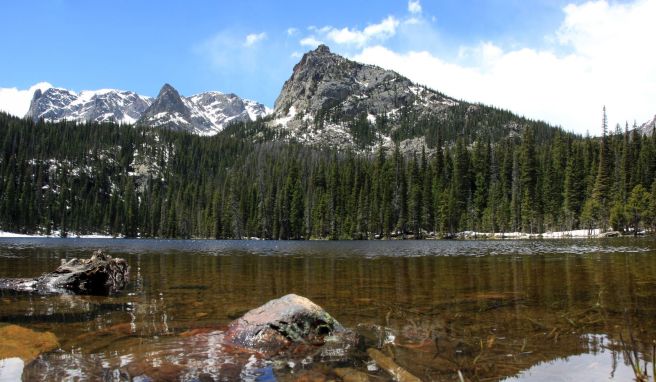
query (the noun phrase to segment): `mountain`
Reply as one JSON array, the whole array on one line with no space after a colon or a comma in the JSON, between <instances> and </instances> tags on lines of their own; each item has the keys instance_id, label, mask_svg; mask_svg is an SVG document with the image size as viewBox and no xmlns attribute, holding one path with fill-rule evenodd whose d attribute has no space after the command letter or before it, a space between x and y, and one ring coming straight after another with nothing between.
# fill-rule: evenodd
<instances>
[{"instance_id":1,"label":"mountain","mask_svg":"<svg viewBox=\"0 0 656 382\"><path fill-rule=\"evenodd\" d=\"M44 91L36 89L26 116L34 120L43 119L47 121L56 122L63 120L100 122L137 123L153 127L163 127L180 131L184 130L203 135L213 135L220 131L228 124L234 121L250 121L267 115L270 111L264 105L250 100L242 99L233 93L207 92L184 98L169 84L165 84L156 99L139 95L133 92L110 89L76 92L59 88L50 88Z\"/></svg>"},{"instance_id":2,"label":"mountain","mask_svg":"<svg viewBox=\"0 0 656 382\"><path fill-rule=\"evenodd\" d=\"M275 103L274 114L280 118L300 116L306 119L316 118L317 114L335 109L345 118L354 118L365 112L369 119L382 115L392 115L398 112L400 108L408 106L420 112L437 111L459 104L458 102L439 93L413 83L408 79L392 71L383 69L376 66L361 64L332 53L326 45L320 45L316 50L308 52L294 68L291 78L286 81L280 94Z\"/></svg>"},{"instance_id":3,"label":"mountain","mask_svg":"<svg viewBox=\"0 0 656 382\"><path fill-rule=\"evenodd\" d=\"M106 89L94 91L83 91L78 94L69 90L58 88L50 88L44 91L36 90L32 99L28 112L26 116L35 120L42 118L49 121L74 120L79 121L106 122L111 121L121 123L133 123L140 118L141 114L151 105L152 98L141 96L133 92L110 89Z\"/></svg>"},{"instance_id":4,"label":"mountain","mask_svg":"<svg viewBox=\"0 0 656 382\"><path fill-rule=\"evenodd\" d=\"M287 140L307 144L370 151L380 145L391 147L397 145L405 152L420 151L423 146L433 150L438 144L451 144L461 137L468 141L484 138L494 141L519 134L526 127L532 125L540 131L539 137L551 136L554 129L545 123L528 120L506 111L454 99L437 91L415 83L395 72L371 65L359 63L333 53L323 44L314 50L307 52L295 66L290 77L283 86L272 111L259 103L241 98L231 93L209 92L185 97L169 84L164 85L155 99L141 96L135 93L115 90L85 91L79 94L63 89L53 88L35 93L27 116L36 120L42 118L48 121L72 120L83 121L132 123L203 135L215 135L231 123L249 122L266 117L261 126L228 132L258 140Z\"/></svg>"},{"instance_id":5,"label":"mountain","mask_svg":"<svg viewBox=\"0 0 656 382\"><path fill-rule=\"evenodd\" d=\"M466 136L470 141L480 137L490 137L494 140L519 134L527 125L537 126L542 131L555 130L545 123L528 120L506 111L486 106L456 100L437 91L415 83L393 71L352 61L331 52L327 46L321 45L313 51L307 52L293 69L292 75L285 83L275 105L273 116L269 126L285 132L296 141L312 144L326 144L339 147L354 147L369 150L380 144L389 147L398 143L403 151L419 151L424 144L430 149L440 141L453 142L460 136Z\"/></svg>"},{"instance_id":6,"label":"mountain","mask_svg":"<svg viewBox=\"0 0 656 382\"><path fill-rule=\"evenodd\" d=\"M656 132L656 114L651 120L646 122L640 126L640 130L643 134L648 135L654 135Z\"/></svg>"},{"instance_id":7,"label":"mountain","mask_svg":"<svg viewBox=\"0 0 656 382\"><path fill-rule=\"evenodd\" d=\"M254 101L242 99L233 93L207 92L188 97L183 97L170 84L165 84L152 104L143 114L138 123L147 126L189 131L201 135L212 135L223 130L225 126L232 122L242 122L253 121L269 114L269 110L263 105Z\"/></svg>"}]
</instances>

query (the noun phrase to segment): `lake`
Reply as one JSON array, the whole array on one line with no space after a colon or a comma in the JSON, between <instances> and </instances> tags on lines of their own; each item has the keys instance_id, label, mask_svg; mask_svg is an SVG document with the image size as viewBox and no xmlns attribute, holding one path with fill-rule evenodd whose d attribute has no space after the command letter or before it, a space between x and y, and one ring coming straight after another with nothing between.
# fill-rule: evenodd
<instances>
[{"instance_id":1,"label":"lake","mask_svg":"<svg viewBox=\"0 0 656 382\"><path fill-rule=\"evenodd\" d=\"M565 381L634 380L631 360L652 374L653 342L656 338L656 242L655 238L586 240L303 242L250 241L201 241L97 239L11 239L0 239L0 277L31 277L55 269L63 258L88 257L93 250L102 249L112 256L125 258L131 266L129 288L111 297L20 295L0 291L0 325L16 324L38 331L55 333L61 348L43 354L22 369L23 380L230 380L293 381L302 376L324 376L332 380L335 367L351 367L369 374L372 381L392 380L369 359L365 349L353 349L345 359L276 359L266 362L244 362L222 353L206 333L223 330L230 321L270 300L292 292L310 298L348 328L355 330L370 347L376 347L422 380L456 381L460 380L483 381Z\"/></svg>"}]
</instances>

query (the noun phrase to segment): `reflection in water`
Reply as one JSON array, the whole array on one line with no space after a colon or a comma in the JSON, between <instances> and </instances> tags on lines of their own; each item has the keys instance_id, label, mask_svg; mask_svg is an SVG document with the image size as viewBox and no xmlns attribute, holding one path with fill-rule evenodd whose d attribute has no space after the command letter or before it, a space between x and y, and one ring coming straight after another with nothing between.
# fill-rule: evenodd
<instances>
[{"instance_id":1,"label":"reflection in water","mask_svg":"<svg viewBox=\"0 0 656 382\"><path fill-rule=\"evenodd\" d=\"M584 381L630 381L636 378L627 359L619 352L611 348L618 346L603 335L592 335L587 337L590 345L586 353L566 357L540 363L522 372L516 377L504 379L505 382L523 381L536 382L569 381L573 382ZM651 369L651 365L648 361L645 365L645 370Z\"/></svg>"},{"instance_id":2,"label":"reflection in water","mask_svg":"<svg viewBox=\"0 0 656 382\"><path fill-rule=\"evenodd\" d=\"M305 296L325 308L344 325L356 329L366 345L379 348L398 363L424 380L458 380L458 370L470 381L512 377L521 380L554 380L554 374L563 380L607 380L613 371L616 381L634 378L623 352L620 337L633 339L626 346L638 349L641 359L651 358L651 341L656 339L656 243L652 240L554 241L290 242L251 242L37 239L0 240L0 277L27 277L49 271L58 265L61 258L84 257L100 247L113 256L124 257L131 266L131 282L125 293L114 297L0 295L0 322L20 322L35 330L54 332L60 340L61 350L43 355L24 369L27 380L42 375L64 380L76 372L88 379L112 380L145 375L157 378L224 378L292 380L306 369L331 376L331 368L349 366L382 378L386 374L370 363L364 348L349 352L347 360L281 359L265 362L250 354L223 348L220 342L221 331L230 321L269 300L291 292Z\"/></svg>"}]
</instances>

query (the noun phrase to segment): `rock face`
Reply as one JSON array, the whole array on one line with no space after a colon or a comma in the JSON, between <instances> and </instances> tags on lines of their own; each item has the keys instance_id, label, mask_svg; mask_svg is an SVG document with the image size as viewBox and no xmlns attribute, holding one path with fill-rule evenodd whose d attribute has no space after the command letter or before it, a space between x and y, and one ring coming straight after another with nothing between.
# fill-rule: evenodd
<instances>
[{"instance_id":1,"label":"rock face","mask_svg":"<svg viewBox=\"0 0 656 382\"><path fill-rule=\"evenodd\" d=\"M639 128L643 135L654 135L656 132L656 114L653 119L642 124Z\"/></svg>"},{"instance_id":2,"label":"rock face","mask_svg":"<svg viewBox=\"0 0 656 382\"><path fill-rule=\"evenodd\" d=\"M174 130L187 130L191 128L191 113L188 107L186 106L178 92L170 84L165 84L161 89L157 97L152 104L144 113L141 117L138 123L150 126L159 126L168 128Z\"/></svg>"},{"instance_id":3,"label":"rock face","mask_svg":"<svg viewBox=\"0 0 656 382\"><path fill-rule=\"evenodd\" d=\"M115 259L97 250L89 259L80 260L75 258L65 262L53 272L45 274L37 278L31 279L0 279L0 290L46 294L72 293L98 295L106 295L116 292L125 287L128 281L129 268L127 262L119 257Z\"/></svg>"},{"instance_id":4,"label":"rock face","mask_svg":"<svg viewBox=\"0 0 656 382\"><path fill-rule=\"evenodd\" d=\"M234 94L226 94L218 92L210 92L202 93L189 97L183 97L170 84L165 84L160 91L158 96L152 104L143 114L138 123L144 125L154 127L161 127L174 130L184 130L203 135L213 135L224 129L229 123L239 121L244 122L253 120L268 115L268 110L264 105L248 100L242 99Z\"/></svg>"},{"instance_id":5,"label":"rock face","mask_svg":"<svg viewBox=\"0 0 656 382\"><path fill-rule=\"evenodd\" d=\"M375 66L358 63L332 53L326 45L320 45L316 50L306 53L294 68L292 75L285 83L281 92L275 103L274 113L275 119L273 123L292 130L298 130L308 125L315 128L327 119L331 121L338 119L346 121L363 117L373 125L380 116L386 118L393 126L397 124L395 118L401 109L422 115L438 114L445 109L458 104L458 102L437 92L418 85L395 72Z\"/></svg>"},{"instance_id":6,"label":"rock face","mask_svg":"<svg viewBox=\"0 0 656 382\"><path fill-rule=\"evenodd\" d=\"M290 294L269 302L248 312L240 318L232 322L225 334L225 342L240 347L257 351L266 355L274 355L286 350L295 345L320 346L326 344L327 337L347 333L343 326L320 307L307 298L293 294Z\"/></svg>"},{"instance_id":7,"label":"rock face","mask_svg":"<svg viewBox=\"0 0 656 382\"><path fill-rule=\"evenodd\" d=\"M65 89L49 88L43 92L36 89L26 117L36 120L41 119L56 122L64 120L83 122L87 121L100 122L134 123L152 103L152 98L141 96L133 92L108 89L93 91L83 91L78 94Z\"/></svg>"}]
</instances>

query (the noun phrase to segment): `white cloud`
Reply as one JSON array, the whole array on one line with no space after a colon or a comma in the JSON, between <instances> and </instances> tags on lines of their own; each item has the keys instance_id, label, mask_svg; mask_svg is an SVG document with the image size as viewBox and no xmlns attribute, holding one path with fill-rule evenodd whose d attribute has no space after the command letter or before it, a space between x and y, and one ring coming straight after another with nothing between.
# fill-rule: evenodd
<instances>
[{"instance_id":1,"label":"white cloud","mask_svg":"<svg viewBox=\"0 0 656 382\"><path fill-rule=\"evenodd\" d=\"M52 87L52 85L46 82L42 82L36 84L25 90L20 90L16 88L0 88L0 111L6 112L15 116L24 117L27 112L34 93L38 89L44 91L47 89Z\"/></svg>"},{"instance_id":2,"label":"white cloud","mask_svg":"<svg viewBox=\"0 0 656 382\"><path fill-rule=\"evenodd\" d=\"M374 64L395 70L418 82L428 85L452 96L470 101L478 101L509 109L523 115L561 125L568 130L596 135L600 133L601 107L606 104L611 124L647 120L656 113L656 51L653 47L653 28L651 19L656 13L656 0L638 0L631 4L609 4L605 1L593 1L578 5L569 5L564 8L564 18L558 30L554 32L556 45L549 49L520 48L505 49L492 42L482 42L478 45L462 47L458 59L448 60L427 51L415 51L399 52L380 45L366 46L354 58L359 61Z\"/></svg>"},{"instance_id":3,"label":"white cloud","mask_svg":"<svg viewBox=\"0 0 656 382\"><path fill-rule=\"evenodd\" d=\"M258 42L259 42L267 38L267 34L264 32L255 34L257 33L248 34L245 39L244 44L244 46L248 47L252 46Z\"/></svg>"},{"instance_id":4,"label":"white cloud","mask_svg":"<svg viewBox=\"0 0 656 382\"><path fill-rule=\"evenodd\" d=\"M266 33L255 33L244 36L242 33L229 30L224 30L207 39L196 44L192 47L192 51L196 54L208 60L214 68L219 69L225 73L226 70L234 70L238 67L240 72L249 73L258 72L263 70L261 64L263 55L267 53L271 48L269 44L265 47L258 43L267 38Z\"/></svg>"},{"instance_id":5,"label":"white cloud","mask_svg":"<svg viewBox=\"0 0 656 382\"><path fill-rule=\"evenodd\" d=\"M298 29L293 27L291 27L287 29L287 35L289 36L293 36L297 34L298 33Z\"/></svg>"},{"instance_id":6,"label":"white cloud","mask_svg":"<svg viewBox=\"0 0 656 382\"><path fill-rule=\"evenodd\" d=\"M419 0L409 0L408 5L408 11L412 14L419 14L422 12L422 8Z\"/></svg>"},{"instance_id":7,"label":"white cloud","mask_svg":"<svg viewBox=\"0 0 656 382\"><path fill-rule=\"evenodd\" d=\"M319 40L312 36L310 36L300 40L300 44L301 46L305 46L313 48L317 47L319 45L323 44L323 42Z\"/></svg>"},{"instance_id":8,"label":"white cloud","mask_svg":"<svg viewBox=\"0 0 656 382\"><path fill-rule=\"evenodd\" d=\"M373 41L383 41L395 35L399 22L394 16L389 16L376 24L371 24L361 30L355 28L351 29L347 27L340 29L328 26L320 28L312 27L309 29L325 40L340 45L362 47ZM301 45L309 46L309 40L306 38L300 41ZM318 41L316 37L311 36L308 38Z\"/></svg>"}]
</instances>

